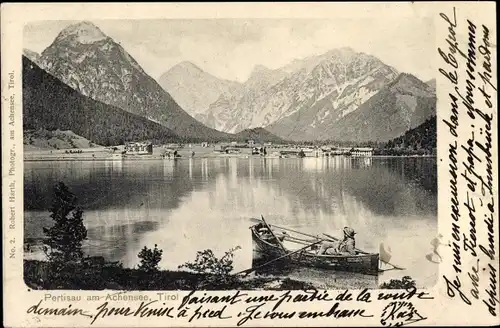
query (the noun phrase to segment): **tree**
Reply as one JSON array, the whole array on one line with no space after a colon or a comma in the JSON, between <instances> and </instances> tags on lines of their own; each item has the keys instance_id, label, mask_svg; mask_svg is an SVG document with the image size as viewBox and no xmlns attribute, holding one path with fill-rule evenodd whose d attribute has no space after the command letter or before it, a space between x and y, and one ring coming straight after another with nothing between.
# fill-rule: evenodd
<instances>
[{"instance_id":1,"label":"tree","mask_svg":"<svg viewBox=\"0 0 500 328\"><path fill-rule=\"evenodd\" d=\"M139 270L150 272L158 271L158 265L162 258L163 250L158 249L155 243L154 249L150 249L145 246L139 253L138 256L140 259Z\"/></svg>"},{"instance_id":2,"label":"tree","mask_svg":"<svg viewBox=\"0 0 500 328\"><path fill-rule=\"evenodd\" d=\"M82 242L87 239L87 230L83 223L83 211L76 206L76 197L63 182L59 182L54 189L54 197L50 210L51 214L50 216L54 221L54 225L50 228L43 228L44 234L48 237L45 242L50 248L50 252L47 254L50 261L55 262L66 263L71 261L75 262L79 262L83 259Z\"/></svg>"}]
</instances>

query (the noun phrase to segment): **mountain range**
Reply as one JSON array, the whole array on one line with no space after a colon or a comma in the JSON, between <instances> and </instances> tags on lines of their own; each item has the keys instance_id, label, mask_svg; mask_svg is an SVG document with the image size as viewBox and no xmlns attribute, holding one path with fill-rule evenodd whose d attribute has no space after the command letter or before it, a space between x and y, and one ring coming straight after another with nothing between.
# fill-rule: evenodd
<instances>
[{"instance_id":1,"label":"mountain range","mask_svg":"<svg viewBox=\"0 0 500 328\"><path fill-rule=\"evenodd\" d=\"M242 84L236 84L222 92L217 100L212 103L205 101L206 110L199 110L190 114L210 127L227 132L235 133L248 128L262 127L280 137L289 140L322 140L327 139L361 141L385 141L395 137L421 123L435 111L435 82L424 83L414 76L399 72L373 56L356 52L350 48L339 48L320 55L298 60L278 69L270 69L260 65L256 66L250 75L249 79ZM184 94L176 96L187 100L191 94L199 98L205 89L203 85L197 89L192 82L190 90L175 90ZM173 67L177 76L190 76L190 72L181 65ZM391 123L391 126L380 125L380 120ZM168 74L163 76L164 86L169 78ZM175 80L168 82L173 85Z\"/></svg>"},{"instance_id":2,"label":"mountain range","mask_svg":"<svg viewBox=\"0 0 500 328\"><path fill-rule=\"evenodd\" d=\"M78 102L87 104L91 100L100 104L98 108L109 108L115 115L118 110L155 124L153 130L159 132L158 125L165 129L160 133L184 140L204 140L208 141L239 140L252 135L258 139L277 140L322 140L387 141L420 124L435 113L435 81L423 82L411 75L399 72L375 57L346 48L335 49L319 55L297 60L275 70L261 65L255 66L248 79L243 83L221 79L204 71L191 62L182 62L161 75L157 82L145 72L136 60L119 44L90 22L81 22L66 27L40 55L27 49L23 51L26 60L52 75L57 81L49 80L55 90L63 89L62 94L69 93L65 86L80 94ZM39 114L28 111L37 117L38 122L51 123L40 119Z\"/></svg>"},{"instance_id":3,"label":"mountain range","mask_svg":"<svg viewBox=\"0 0 500 328\"><path fill-rule=\"evenodd\" d=\"M141 116L169 128L181 137L190 138L194 136L208 140L221 140L229 137L227 134L207 127L196 120L182 109L172 97L152 78L146 73L133 57L128 54L122 46L106 35L97 27L89 22L82 22L68 26L62 30L50 46L42 52L39 61L42 68L63 82L87 97Z\"/></svg>"}]
</instances>

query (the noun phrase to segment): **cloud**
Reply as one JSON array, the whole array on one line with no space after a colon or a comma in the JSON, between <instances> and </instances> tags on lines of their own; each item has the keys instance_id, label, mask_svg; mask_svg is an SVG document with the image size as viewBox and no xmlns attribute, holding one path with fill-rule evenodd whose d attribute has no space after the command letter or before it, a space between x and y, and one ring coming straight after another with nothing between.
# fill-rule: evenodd
<instances>
[{"instance_id":1,"label":"cloud","mask_svg":"<svg viewBox=\"0 0 500 328\"><path fill-rule=\"evenodd\" d=\"M23 47L24 47L37 52L40 53L51 44L60 32L62 30L69 25L75 22L72 21L42 21L38 22L33 22L26 25L23 30Z\"/></svg>"}]
</instances>

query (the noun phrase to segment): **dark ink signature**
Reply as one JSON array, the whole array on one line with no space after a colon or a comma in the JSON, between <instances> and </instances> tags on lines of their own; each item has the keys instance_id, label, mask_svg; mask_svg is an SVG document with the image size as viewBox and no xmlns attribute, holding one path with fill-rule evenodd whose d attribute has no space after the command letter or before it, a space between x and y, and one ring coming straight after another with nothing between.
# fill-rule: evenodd
<instances>
[{"instance_id":1,"label":"dark ink signature","mask_svg":"<svg viewBox=\"0 0 500 328\"><path fill-rule=\"evenodd\" d=\"M380 321L383 326L394 327L398 327L410 324L427 319L418 313L417 309L415 308L411 302L403 301L393 301L386 306L382 312Z\"/></svg>"}]
</instances>

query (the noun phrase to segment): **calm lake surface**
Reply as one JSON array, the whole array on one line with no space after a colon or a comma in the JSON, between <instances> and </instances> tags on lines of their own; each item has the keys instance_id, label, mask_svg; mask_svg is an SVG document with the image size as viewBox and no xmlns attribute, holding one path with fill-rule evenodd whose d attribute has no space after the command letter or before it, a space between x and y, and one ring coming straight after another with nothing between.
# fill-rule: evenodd
<instances>
[{"instance_id":1,"label":"calm lake surface","mask_svg":"<svg viewBox=\"0 0 500 328\"><path fill-rule=\"evenodd\" d=\"M163 251L162 268L173 269L188 261L194 261L197 251L210 248L220 257L230 248L241 247L235 254L235 270L246 269L252 265L252 245L249 227L255 222L249 218L264 215L267 222L314 234L326 233L340 237L343 226L350 226L357 232L356 246L367 251L379 252L381 242L392 255L391 262L407 270L384 272L378 279L378 283L407 275L416 280L418 286L429 287L437 281L438 265L428 260L425 255L432 253L431 240L437 236L437 193L436 162L435 158L359 158L333 157L290 159L246 158L197 158L174 160L114 161L61 161L25 162L24 171L25 237L38 238L43 236L42 227L52 226L49 214L53 185L62 180L78 198L79 205L84 209L84 217L89 239L83 247L88 254L101 255L110 260L122 262L125 266L132 267L138 264L137 254L143 246L153 247L156 243ZM296 275L321 281L325 278L313 271L304 273L302 268ZM365 278L339 274L338 278L360 280Z\"/></svg>"}]
</instances>

